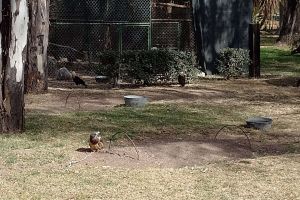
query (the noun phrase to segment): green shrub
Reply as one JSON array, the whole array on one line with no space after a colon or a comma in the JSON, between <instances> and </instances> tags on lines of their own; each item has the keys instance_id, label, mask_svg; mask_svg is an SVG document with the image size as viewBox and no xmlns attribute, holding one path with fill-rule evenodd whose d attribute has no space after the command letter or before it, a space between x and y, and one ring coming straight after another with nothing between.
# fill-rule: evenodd
<instances>
[{"instance_id":1,"label":"green shrub","mask_svg":"<svg viewBox=\"0 0 300 200\"><path fill-rule=\"evenodd\" d=\"M119 66L119 65L121 62L119 53L114 51L104 51L106 52L102 52L98 53L99 62L100 62L99 66L96 69L96 74L99 75L110 76L108 77L114 78L118 76Z\"/></svg>"},{"instance_id":2,"label":"green shrub","mask_svg":"<svg viewBox=\"0 0 300 200\"><path fill-rule=\"evenodd\" d=\"M171 50L147 50L143 51L124 51L121 56L117 53L107 52L103 52L99 54L99 58L100 64L97 70L98 75L105 75L110 76L113 78L118 74L115 72L120 72L122 79L127 80L132 80L132 79L144 81L145 84L149 84L159 82L157 81L164 82L173 81L177 79L178 74L182 71L186 73L189 78L194 77L198 71L195 66L196 64L196 60L194 54L189 52L183 52Z\"/></svg>"},{"instance_id":3,"label":"green shrub","mask_svg":"<svg viewBox=\"0 0 300 200\"><path fill-rule=\"evenodd\" d=\"M235 78L240 77L244 74L247 73L249 68L250 62L249 50L244 49L232 48L226 48L221 50L219 54L217 56L216 65L219 72L222 75L227 79L234 77Z\"/></svg>"}]
</instances>

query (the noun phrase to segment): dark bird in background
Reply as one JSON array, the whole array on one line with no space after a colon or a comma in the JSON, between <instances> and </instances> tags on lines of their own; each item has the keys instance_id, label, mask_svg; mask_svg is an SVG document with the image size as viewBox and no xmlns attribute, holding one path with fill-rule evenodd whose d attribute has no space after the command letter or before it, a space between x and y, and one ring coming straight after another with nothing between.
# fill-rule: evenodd
<instances>
[{"instance_id":1,"label":"dark bird in background","mask_svg":"<svg viewBox=\"0 0 300 200\"><path fill-rule=\"evenodd\" d=\"M96 152L102 149L103 149L104 145L103 146L103 141L100 135L100 132L93 132L95 133L91 133L90 136L89 141L89 145L92 151L96 151Z\"/></svg>"},{"instance_id":2,"label":"dark bird in background","mask_svg":"<svg viewBox=\"0 0 300 200\"><path fill-rule=\"evenodd\" d=\"M72 73L72 78L76 85L82 85L86 87L88 86L86 84L79 76L78 77L74 71Z\"/></svg>"},{"instance_id":3,"label":"dark bird in background","mask_svg":"<svg viewBox=\"0 0 300 200\"><path fill-rule=\"evenodd\" d=\"M186 75L182 72L180 72L178 76L178 82L183 88L185 86L186 82Z\"/></svg>"},{"instance_id":4,"label":"dark bird in background","mask_svg":"<svg viewBox=\"0 0 300 200\"><path fill-rule=\"evenodd\" d=\"M300 53L300 46L297 47L297 48L291 51L291 55L293 55L299 53Z\"/></svg>"},{"instance_id":5,"label":"dark bird in background","mask_svg":"<svg viewBox=\"0 0 300 200\"><path fill-rule=\"evenodd\" d=\"M296 86L299 87L300 85L300 79L298 79Z\"/></svg>"}]
</instances>

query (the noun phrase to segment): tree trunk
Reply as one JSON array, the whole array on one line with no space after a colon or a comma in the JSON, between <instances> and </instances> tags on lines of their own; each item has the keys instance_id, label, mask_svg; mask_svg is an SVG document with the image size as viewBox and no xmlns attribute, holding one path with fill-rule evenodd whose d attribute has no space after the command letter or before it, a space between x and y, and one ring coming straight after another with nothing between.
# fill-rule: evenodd
<instances>
[{"instance_id":1,"label":"tree trunk","mask_svg":"<svg viewBox=\"0 0 300 200\"><path fill-rule=\"evenodd\" d=\"M27 61L25 69L25 93L41 93L47 91L48 85L48 81L47 52L48 46L49 24L49 0L29 0L29 27L28 48Z\"/></svg>"},{"instance_id":2,"label":"tree trunk","mask_svg":"<svg viewBox=\"0 0 300 200\"><path fill-rule=\"evenodd\" d=\"M300 38L295 38L300 32L300 4L298 0L287 0L280 4L280 32L278 42L291 44L296 40Z\"/></svg>"},{"instance_id":3,"label":"tree trunk","mask_svg":"<svg viewBox=\"0 0 300 200\"><path fill-rule=\"evenodd\" d=\"M2 7L1 28L1 62L0 67L1 77L0 82L1 86L0 91L1 92L0 99L0 132L9 132L22 131L24 126L24 68L26 59L27 47L28 14L27 0L0 0L0 3Z\"/></svg>"}]
</instances>

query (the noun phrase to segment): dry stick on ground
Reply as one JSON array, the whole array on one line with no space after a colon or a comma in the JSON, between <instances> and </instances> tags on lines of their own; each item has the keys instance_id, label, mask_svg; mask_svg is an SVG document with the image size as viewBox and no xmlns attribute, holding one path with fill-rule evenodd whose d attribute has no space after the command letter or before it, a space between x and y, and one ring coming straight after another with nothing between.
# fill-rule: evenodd
<instances>
[{"instance_id":1,"label":"dry stick on ground","mask_svg":"<svg viewBox=\"0 0 300 200\"><path fill-rule=\"evenodd\" d=\"M75 92L70 92L67 96L65 103L65 108L67 105L68 100L71 95L72 94ZM80 100L79 99L77 95L76 94L77 102L79 107L78 108L80 111L81 107Z\"/></svg>"},{"instance_id":2,"label":"dry stick on ground","mask_svg":"<svg viewBox=\"0 0 300 200\"><path fill-rule=\"evenodd\" d=\"M75 160L70 161L68 165L67 166L68 168L72 167L72 165L76 164L85 160L95 152L90 152L90 153L83 158L83 159L75 161Z\"/></svg>"},{"instance_id":3,"label":"dry stick on ground","mask_svg":"<svg viewBox=\"0 0 300 200\"><path fill-rule=\"evenodd\" d=\"M58 44L52 43L49 42L49 45L51 45L55 46L69 49L74 51L83 55L86 55L84 53L72 47Z\"/></svg>"},{"instance_id":4,"label":"dry stick on ground","mask_svg":"<svg viewBox=\"0 0 300 200\"><path fill-rule=\"evenodd\" d=\"M133 145L137 154L137 160L139 160L139 151L138 151L136 146L132 139L130 137L127 133L124 133L125 135L128 139ZM112 139L118 134L119 134L121 133L117 133L115 134L112 136L111 136L109 144L108 150L110 150L111 146ZM136 159L132 157L127 155L123 155L126 157L130 157L128 158ZM114 154L113 152L107 151L105 152L107 153ZM116 153L116 155L122 156L120 154Z\"/></svg>"},{"instance_id":5,"label":"dry stick on ground","mask_svg":"<svg viewBox=\"0 0 300 200\"><path fill-rule=\"evenodd\" d=\"M137 159L133 157L125 154L125 152L122 156L120 153L116 153L111 151L106 150L105 153L113 155L118 155L116 156L123 157L121 156L127 157L131 159Z\"/></svg>"}]
</instances>

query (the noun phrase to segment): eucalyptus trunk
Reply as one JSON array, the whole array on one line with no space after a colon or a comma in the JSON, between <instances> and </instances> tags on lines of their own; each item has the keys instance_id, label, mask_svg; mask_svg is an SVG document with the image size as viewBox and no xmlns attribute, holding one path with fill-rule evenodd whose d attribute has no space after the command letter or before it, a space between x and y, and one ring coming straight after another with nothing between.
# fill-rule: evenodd
<instances>
[{"instance_id":1,"label":"eucalyptus trunk","mask_svg":"<svg viewBox=\"0 0 300 200\"><path fill-rule=\"evenodd\" d=\"M29 19L28 14L28 7L27 0L0 0L1 10L2 10L0 19L1 25L0 37L1 41L0 50L1 50L0 75L0 132L9 132L22 131L24 126L24 70L27 52L27 39L28 23Z\"/></svg>"},{"instance_id":2,"label":"eucalyptus trunk","mask_svg":"<svg viewBox=\"0 0 300 200\"><path fill-rule=\"evenodd\" d=\"M47 54L48 45L49 25L49 0L31 0L28 2L29 10L29 14L28 47L27 62L25 70L25 93L42 93L47 91L48 85L47 79L48 79Z\"/></svg>"}]
</instances>

